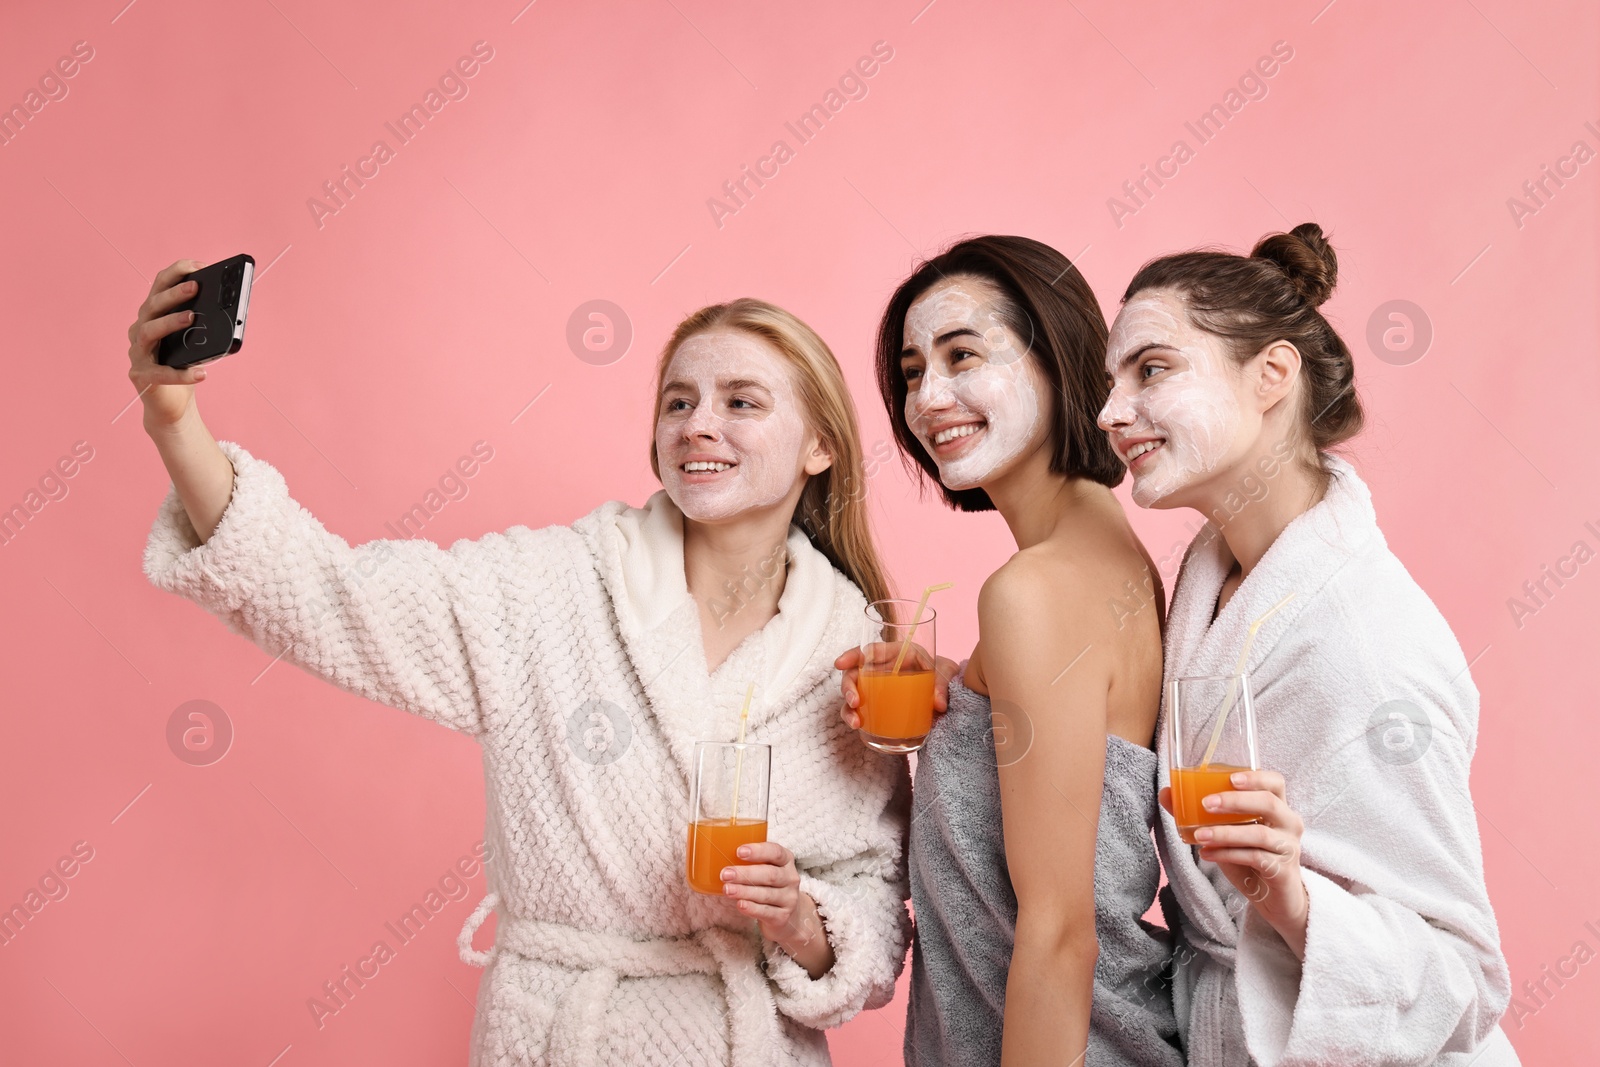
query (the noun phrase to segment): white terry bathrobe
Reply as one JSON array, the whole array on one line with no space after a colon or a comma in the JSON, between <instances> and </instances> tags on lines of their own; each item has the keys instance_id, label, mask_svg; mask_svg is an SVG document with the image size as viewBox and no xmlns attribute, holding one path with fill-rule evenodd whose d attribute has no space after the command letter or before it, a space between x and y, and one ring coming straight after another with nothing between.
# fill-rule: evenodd
<instances>
[{"instance_id":1,"label":"white terry bathrobe","mask_svg":"<svg viewBox=\"0 0 1600 1067\"><path fill-rule=\"evenodd\" d=\"M610 501L569 527L516 528L443 547L421 539L346 544L290 497L280 472L233 442L218 442L236 470L233 496L212 537L201 544L175 491L170 489L150 533L143 566L153 584L192 599L263 648L344 689L470 734L482 745L487 796L488 894L461 933L462 959L486 966L472 1032L471 1065L824 1065L830 1060L822 1030L891 999L909 935L904 856L909 784L905 761L871 752L841 723L835 656L860 640L865 597L793 526L788 539L790 563L777 615L708 676L697 607L684 582L681 514L662 491L641 509ZM695 740L735 740L744 692L758 683L746 739L773 745L769 837L794 851L802 889L815 899L837 962L815 981L726 899L695 894L685 883L689 774ZM499 913L492 951L475 952L469 938L491 908Z\"/></svg>"},{"instance_id":2,"label":"white terry bathrobe","mask_svg":"<svg viewBox=\"0 0 1600 1067\"><path fill-rule=\"evenodd\" d=\"M1468 773L1476 739L1479 698L1462 651L1441 614L1391 551L1377 525L1369 491L1348 462L1328 454L1333 480L1325 498L1289 524L1212 622L1221 587L1235 560L1212 523L1191 544L1178 577L1166 631L1166 678L1234 671L1250 625L1291 592L1296 596L1259 630L1248 659L1262 767L1284 773L1288 802L1304 821L1301 862L1310 905L1303 965L1216 866L1180 840L1173 818L1162 810L1156 836L1169 881L1162 905L1181 936L1175 955L1174 1001L1192 1067L1352 1067L1437 1064L1441 1067L1505 1067L1519 1063L1498 1022L1510 999L1510 981L1486 887ZM1159 785L1170 785L1170 752L1163 746Z\"/></svg>"}]
</instances>

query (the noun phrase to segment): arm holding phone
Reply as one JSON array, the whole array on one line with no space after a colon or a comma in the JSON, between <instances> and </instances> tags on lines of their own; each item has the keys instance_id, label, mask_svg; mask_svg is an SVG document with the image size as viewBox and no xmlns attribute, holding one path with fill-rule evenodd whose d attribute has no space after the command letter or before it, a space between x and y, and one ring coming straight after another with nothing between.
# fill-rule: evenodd
<instances>
[{"instance_id":1,"label":"arm holding phone","mask_svg":"<svg viewBox=\"0 0 1600 1067\"><path fill-rule=\"evenodd\" d=\"M172 489L162 504L145 550L144 571L154 585L194 601L260 647L350 692L428 718L472 736L485 730L480 660L499 651L475 646L471 634L496 632L504 606L497 583L506 568L526 564L528 554L560 553L562 548L541 530L513 543L505 536L458 542L448 550L424 539L380 540L354 546L327 529L289 494L284 478L273 466L232 441L217 442L203 422L196 406L195 385L207 377L204 367L167 367L157 359L161 339L193 321L176 306L195 294L183 279L196 261L183 259L159 273L130 330L130 377L144 405L144 425L171 476Z\"/></svg>"},{"instance_id":2,"label":"arm holding phone","mask_svg":"<svg viewBox=\"0 0 1600 1067\"><path fill-rule=\"evenodd\" d=\"M155 444L200 541L208 540L232 497L234 473L232 465L200 418L195 399L195 384L206 378L206 370L198 365L178 369L156 362L157 349L162 338L192 324L194 312L172 310L196 295L197 283L180 279L202 266L198 260L179 260L158 274L129 331L130 378L144 405L144 429Z\"/></svg>"}]
</instances>

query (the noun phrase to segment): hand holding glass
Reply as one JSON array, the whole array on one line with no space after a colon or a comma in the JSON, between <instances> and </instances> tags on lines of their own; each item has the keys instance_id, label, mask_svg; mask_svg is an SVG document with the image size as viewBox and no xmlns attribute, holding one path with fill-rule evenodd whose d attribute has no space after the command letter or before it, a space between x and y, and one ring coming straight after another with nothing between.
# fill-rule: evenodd
<instances>
[{"instance_id":1,"label":"hand holding glass","mask_svg":"<svg viewBox=\"0 0 1600 1067\"><path fill-rule=\"evenodd\" d=\"M901 599L880 600L866 607L869 635L860 647L861 663L857 683L862 742L878 751L895 755L920 750L932 726L935 683L936 643L936 612L924 603Z\"/></svg>"},{"instance_id":2,"label":"hand holding glass","mask_svg":"<svg viewBox=\"0 0 1600 1067\"><path fill-rule=\"evenodd\" d=\"M1181 677L1170 682L1168 726L1172 813L1183 842L1195 844L1194 831L1202 826L1258 822L1257 818L1240 813L1210 812L1202 805L1206 795L1233 790L1231 775L1239 771L1258 769L1255 722L1248 676L1241 674Z\"/></svg>"},{"instance_id":3,"label":"hand holding glass","mask_svg":"<svg viewBox=\"0 0 1600 1067\"><path fill-rule=\"evenodd\" d=\"M770 745L755 743L697 742L694 749L690 823L688 829L686 861L688 883L696 892L719 895L724 893L721 872L725 866L746 863L737 858L738 846L767 840L768 802L771 759Z\"/></svg>"}]
</instances>

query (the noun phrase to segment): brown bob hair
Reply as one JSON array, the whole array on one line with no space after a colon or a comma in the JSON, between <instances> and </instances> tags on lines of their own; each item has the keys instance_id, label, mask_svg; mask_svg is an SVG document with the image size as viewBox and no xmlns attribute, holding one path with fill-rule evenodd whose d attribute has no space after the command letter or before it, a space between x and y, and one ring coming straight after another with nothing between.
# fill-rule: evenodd
<instances>
[{"instance_id":1,"label":"brown bob hair","mask_svg":"<svg viewBox=\"0 0 1600 1067\"><path fill-rule=\"evenodd\" d=\"M882 316L876 344L876 372L880 390L898 447L938 487L949 507L964 511L994 510L993 502L982 488L951 490L940 483L937 465L908 426L904 412L908 390L900 365L906 315L917 299L941 281L958 276L979 278L995 286L1001 294L998 310L1007 327L1029 342L1027 348L1050 385L1051 471L1069 477L1084 477L1113 488L1121 482L1126 469L1096 422L1110 392L1104 367L1108 331L1104 316L1086 280L1067 257L1042 242L1019 236L985 235L961 240L919 266L894 292Z\"/></svg>"}]
</instances>

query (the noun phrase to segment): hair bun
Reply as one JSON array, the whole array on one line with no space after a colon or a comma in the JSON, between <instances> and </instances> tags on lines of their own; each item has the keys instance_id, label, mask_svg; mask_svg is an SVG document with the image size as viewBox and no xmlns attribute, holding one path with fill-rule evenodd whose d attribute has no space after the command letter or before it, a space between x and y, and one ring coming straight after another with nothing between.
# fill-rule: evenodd
<instances>
[{"instance_id":1,"label":"hair bun","mask_svg":"<svg viewBox=\"0 0 1600 1067\"><path fill-rule=\"evenodd\" d=\"M1275 233L1262 238L1252 251L1250 256L1272 262L1281 269L1297 293L1312 307L1319 306L1328 299L1335 287L1337 276L1337 256L1317 223L1302 223L1287 233Z\"/></svg>"}]
</instances>

